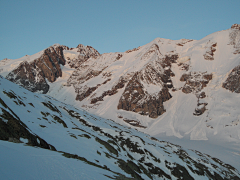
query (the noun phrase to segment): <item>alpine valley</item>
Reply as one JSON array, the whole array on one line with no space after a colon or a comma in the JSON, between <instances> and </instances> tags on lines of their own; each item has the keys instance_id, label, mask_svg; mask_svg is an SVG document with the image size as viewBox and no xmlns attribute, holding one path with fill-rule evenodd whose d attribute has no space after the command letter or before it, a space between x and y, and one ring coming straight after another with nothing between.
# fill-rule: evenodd
<instances>
[{"instance_id":1,"label":"alpine valley","mask_svg":"<svg viewBox=\"0 0 240 180\"><path fill-rule=\"evenodd\" d=\"M33 55L27 55L19 59L4 59L0 61L0 134L1 162L0 166L1 178L8 179L178 179L240 179L240 39L240 24L234 24L231 28L211 34L200 40L191 40L187 39L173 40L158 38L147 44L124 52L107 53L101 54L93 47L80 44L75 48L71 48L64 45L55 44Z\"/></svg>"}]
</instances>

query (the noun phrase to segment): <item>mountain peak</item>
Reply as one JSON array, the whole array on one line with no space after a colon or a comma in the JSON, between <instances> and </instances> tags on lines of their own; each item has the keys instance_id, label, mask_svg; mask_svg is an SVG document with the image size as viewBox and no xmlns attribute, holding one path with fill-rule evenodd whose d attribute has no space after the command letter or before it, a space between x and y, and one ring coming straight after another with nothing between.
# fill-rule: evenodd
<instances>
[{"instance_id":1,"label":"mountain peak","mask_svg":"<svg viewBox=\"0 0 240 180\"><path fill-rule=\"evenodd\" d=\"M231 27L231 29L236 29L240 30L240 24L233 24Z\"/></svg>"}]
</instances>

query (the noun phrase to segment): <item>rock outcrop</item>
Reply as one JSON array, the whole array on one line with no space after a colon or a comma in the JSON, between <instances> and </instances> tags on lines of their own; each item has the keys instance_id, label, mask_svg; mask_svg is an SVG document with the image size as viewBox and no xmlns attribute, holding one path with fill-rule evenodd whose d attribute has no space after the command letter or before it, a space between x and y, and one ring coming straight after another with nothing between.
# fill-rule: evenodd
<instances>
[{"instance_id":1,"label":"rock outcrop","mask_svg":"<svg viewBox=\"0 0 240 180\"><path fill-rule=\"evenodd\" d=\"M198 116L202 115L207 109L206 110L206 106L209 104L205 102L200 102L200 99L204 99L206 96L205 92L202 91L203 88L206 87L209 82L212 78L212 74L208 74L205 72L191 72L188 74L184 74L181 76L180 81L184 81L186 82L182 89L182 92L186 94L193 93L195 94L198 99L197 106L195 109L195 112L194 110L193 115Z\"/></svg>"},{"instance_id":2,"label":"rock outcrop","mask_svg":"<svg viewBox=\"0 0 240 180\"><path fill-rule=\"evenodd\" d=\"M36 146L47 149L56 150L55 147L50 144L49 144L43 139L37 135L32 132L31 131L21 120L13 111L10 107L9 108L5 102L4 102L2 98L0 98L0 140L3 140L11 142L19 143L23 143L22 141L23 139L28 142L25 144L32 146ZM3 93L11 99L13 99L21 106L27 106L21 101L23 100L12 91L6 92L8 91L3 91Z\"/></svg>"},{"instance_id":3,"label":"rock outcrop","mask_svg":"<svg viewBox=\"0 0 240 180\"><path fill-rule=\"evenodd\" d=\"M228 76L228 77L224 83L223 83L222 87L231 91L231 92L240 93L240 65L238 65L238 66L234 68Z\"/></svg>"},{"instance_id":4,"label":"rock outcrop","mask_svg":"<svg viewBox=\"0 0 240 180\"><path fill-rule=\"evenodd\" d=\"M191 72L188 74L183 74L180 79L180 81L186 81L186 82L182 89L182 92L187 93L185 94L192 93L198 93L205 87L206 87L209 82L212 78L212 74L208 74L205 72Z\"/></svg>"},{"instance_id":5,"label":"rock outcrop","mask_svg":"<svg viewBox=\"0 0 240 180\"><path fill-rule=\"evenodd\" d=\"M206 53L203 55L205 60L214 60L214 54L216 50L217 43L214 43L212 44L208 47L207 48Z\"/></svg>"},{"instance_id":6,"label":"rock outcrop","mask_svg":"<svg viewBox=\"0 0 240 180\"><path fill-rule=\"evenodd\" d=\"M91 104L94 104L99 101L103 101L103 98L106 96L111 96L117 93L119 89L123 88L125 85L127 81L124 77L121 76L119 79L119 81L113 86L111 90L104 91L102 95L98 97L96 97L92 99L91 100ZM110 78L109 80L111 80Z\"/></svg>"},{"instance_id":7,"label":"rock outcrop","mask_svg":"<svg viewBox=\"0 0 240 180\"><path fill-rule=\"evenodd\" d=\"M47 83L46 79L50 82L54 82L57 78L62 76L62 71L60 65L65 65L65 60L63 54L64 47L60 46L52 46L44 50L43 54L38 58L30 62L25 61L21 63L20 64L19 66L7 75L6 78L7 79L13 82L22 86L30 91L35 92L39 91L43 93L47 93L49 89L49 85Z\"/></svg>"},{"instance_id":8,"label":"rock outcrop","mask_svg":"<svg viewBox=\"0 0 240 180\"><path fill-rule=\"evenodd\" d=\"M229 45L233 45L233 46L235 50L233 53L236 54L240 54L240 24L235 24L231 26L231 32L229 34L229 38L230 40Z\"/></svg>"},{"instance_id":9,"label":"rock outcrop","mask_svg":"<svg viewBox=\"0 0 240 180\"><path fill-rule=\"evenodd\" d=\"M80 43L77 47L77 52L79 53L78 57L70 60L70 58L66 58L67 62L71 68L75 68L76 69L80 67L82 63L83 63L88 60L88 59L92 57L92 58L96 58L96 57L100 56L100 54L97 50L90 46L85 46L81 44Z\"/></svg>"},{"instance_id":10,"label":"rock outcrop","mask_svg":"<svg viewBox=\"0 0 240 180\"><path fill-rule=\"evenodd\" d=\"M118 109L121 109L138 113L142 115L147 115L151 118L156 118L160 115L164 113L166 110L164 109L163 102L171 98L171 94L168 92L168 88L166 87L159 87L159 91L153 94L151 94L145 90L143 83L141 81L142 78L141 73L137 72L128 83L126 87L124 92L119 100Z\"/></svg>"},{"instance_id":11,"label":"rock outcrop","mask_svg":"<svg viewBox=\"0 0 240 180\"><path fill-rule=\"evenodd\" d=\"M169 92L169 88L173 88L171 77L176 76L171 70L171 64L176 62L178 58L178 54L167 54L163 58L158 46L154 44L142 57L142 59L151 57L151 56L156 58L147 64L141 71L135 73L132 77L128 82L124 91L119 101L118 109L121 109L138 113L142 115L146 115L152 118L156 118L161 115L166 111L162 103L166 101L172 97Z\"/></svg>"},{"instance_id":12,"label":"rock outcrop","mask_svg":"<svg viewBox=\"0 0 240 180\"><path fill-rule=\"evenodd\" d=\"M240 24L233 24L231 27L231 29L235 29L240 30Z\"/></svg>"}]
</instances>

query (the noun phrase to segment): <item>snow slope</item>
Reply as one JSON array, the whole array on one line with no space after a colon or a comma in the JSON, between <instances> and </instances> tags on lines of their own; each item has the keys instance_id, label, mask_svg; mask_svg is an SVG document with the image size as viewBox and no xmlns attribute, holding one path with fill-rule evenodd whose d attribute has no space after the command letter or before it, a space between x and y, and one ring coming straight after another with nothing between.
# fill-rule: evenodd
<instances>
[{"instance_id":1,"label":"snow slope","mask_svg":"<svg viewBox=\"0 0 240 180\"><path fill-rule=\"evenodd\" d=\"M0 141L0 147L1 151L0 158L1 162L6 162L0 165L1 178L6 179L18 178L31 179L91 179L121 178L152 179L160 179L158 178L173 179L185 178L194 179L207 179L222 178L235 179L240 178L238 170L216 158L207 155L195 150L186 150L179 146L165 141L161 141L148 135L127 127L118 124L113 121L98 117L61 102L49 96L30 92L19 86L0 77L0 110L1 138L8 135L8 141L16 142L21 144L14 144L11 142L4 142ZM21 123L24 128L37 138L40 147L43 140L51 146L51 150L46 147L43 149L35 147L31 147L32 140L32 136L27 135L17 124L17 122ZM10 130L16 127L14 131ZM9 131L5 129L9 127Z\"/></svg>"},{"instance_id":2,"label":"snow slope","mask_svg":"<svg viewBox=\"0 0 240 180\"><path fill-rule=\"evenodd\" d=\"M0 167L1 179L23 179L28 180L57 179L61 180L70 179L78 179L89 180L106 179L105 175L112 176L115 175L110 172L87 164L83 162L78 160L65 158L61 153L56 152L34 147L30 147L23 144L10 143L5 141L0 141L0 152L1 150L0 158L1 162Z\"/></svg>"}]
</instances>

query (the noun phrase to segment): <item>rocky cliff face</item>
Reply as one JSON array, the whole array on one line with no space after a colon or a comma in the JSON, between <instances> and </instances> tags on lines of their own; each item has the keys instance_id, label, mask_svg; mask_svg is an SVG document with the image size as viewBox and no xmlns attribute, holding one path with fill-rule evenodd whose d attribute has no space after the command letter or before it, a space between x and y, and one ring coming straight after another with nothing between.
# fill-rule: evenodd
<instances>
[{"instance_id":1,"label":"rocky cliff face","mask_svg":"<svg viewBox=\"0 0 240 180\"><path fill-rule=\"evenodd\" d=\"M39 91L43 93L47 93L49 89L49 85L46 81L46 79L50 82L54 82L57 78L62 76L62 71L60 65L65 65L65 60L63 54L64 47L62 46L52 46L44 50L43 54L38 58L31 62L23 61L25 62L20 63L20 65L6 76L6 80L7 79L15 83L20 85L33 92L35 92Z\"/></svg>"},{"instance_id":2,"label":"rocky cliff face","mask_svg":"<svg viewBox=\"0 0 240 180\"><path fill-rule=\"evenodd\" d=\"M119 101L118 108L119 109L136 112L142 115L146 115L152 118L156 118L165 112L166 110L164 109L163 102L171 98L171 94L168 92L168 88L163 86L162 90L159 86L159 91L154 94L151 94L147 92L144 88L143 84L140 82L139 77L139 73L136 73L133 77L128 83L123 94L122 95Z\"/></svg>"},{"instance_id":3,"label":"rocky cliff face","mask_svg":"<svg viewBox=\"0 0 240 180\"><path fill-rule=\"evenodd\" d=\"M60 45L54 45L44 50L41 56L29 62L28 61L24 61L16 68L6 76L7 79L15 83L20 85L29 90L33 92L38 92L47 93L49 89L49 85L47 81L53 83L58 77L62 77L61 65L65 66L66 61L71 68L76 68L80 67L83 62L87 61L90 57L95 58L100 55L99 52L90 46L86 46L79 44L76 48L72 48L78 53L77 58L70 59L70 58L64 55L64 51L70 51L69 47ZM87 78L95 72L90 72L86 78ZM72 76L76 75L78 72L74 72Z\"/></svg>"},{"instance_id":4,"label":"rocky cliff face","mask_svg":"<svg viewBox=\"0 0 240 180\"><path fill-rule=\"evenodd\" d=\"M13 82L22 86L32 92L42 91L42 93L47 93L49 86L46 81L44 77L44 74L42 70L35 66L35 68L33 63L30 64L26 61L25 61L21 63L18 68L9 73L6 78L7 79Z\"/></svg>"},{"instance_id":5,"label":"rocky cliff face","mask_svg":"<svg viewBox=\"0 0 240 180\"><path fill-rule=\"evenodd\" d=\"M68 80L68 86L73 85L77 94L76 100L81 101L89 99L91 105L95 105L99 102L104 101L104 98L112 96L118 93L120 89L125 89L119 100L117 108L138 113L142 115L146 115L152 118L156 118L165 112L163 105L164 102L172 97L168 89L173 87L170 76L171 77L175 75L171 70L171 64L176 62L178 55L171 53L163 56L157 44L154 43L144 51L140 51L141 47L135 48L133 50L129 50L122 54L118 53L106 54L99 56L92 56L88 59L82 60L78 67ZM122 74L119 78L114 75L115 71L118 71L119 65L115 67L115 64L121 64L124 58L133 54L139 54L134 58L138 58L143 63L143 67L136 64L125 70L126 72ZM100 80L96 84L95 78ZM153 86L154 90L150 90ZM102 87L104 91L100 90ZM93 81L95 83L89 83Z\"/></svg>"},{"instance_id":6,"label":"rocky cliff face","mask_svg":"<svg viewBox=\"0 0 240 180\"><path fill-rule=\"evenodd\" d=\"M224 83L223 83L222 87L236 93L240 93L240 65L236 67L235 67L228 76L228 77Z\"/></svg>"},{"instance_id":7,"label":"rocky cliff face","mask_svg":"<svg viewBox=\"0 0 240 180\"><path fill-rule=\"evenodd\" d=\"M234 54L240 54L240 24L235 24L231 26L231 30L232 30L229 34L230 41L229 44L234 46L235 49Z\"/></svg>"},{"instance_id":8,"label":"rocky cliff face","mask_svg":"<svg viewBox=\"0 0 240 180\"><path fill-rule=\"evenodd\" d=\"M119 101L118 108L119 109L136 112L142 115L146 115L152 118L156 118L161 115L166 111L162 103L168 100L172 97L170 93L168 88L173 88L172 82L170 77L175 75L171 70L171 64L176 62L178 55L173 55L166 55L163 59L158 56L156 60L147 64L146 67L139 72L136 72L131 79L127 84L125 89Z\"/></svg>"},{"instance_id":9,"label":"rocky cliff face","mask_svg":"<svg viewBox=\"0 0 240 180\"><path fill-rule=\"evenodd\" d=\"M180 77L180 81L184 81L186 82L182 89L182 92L187 93L185 94L192 93L192 92L197 94L205 87L206 87L209 82L212 78L212 74L208 74L205 72L191 72L188 74L183 74L181 78Z\"/></svg>"}]
</instances>

